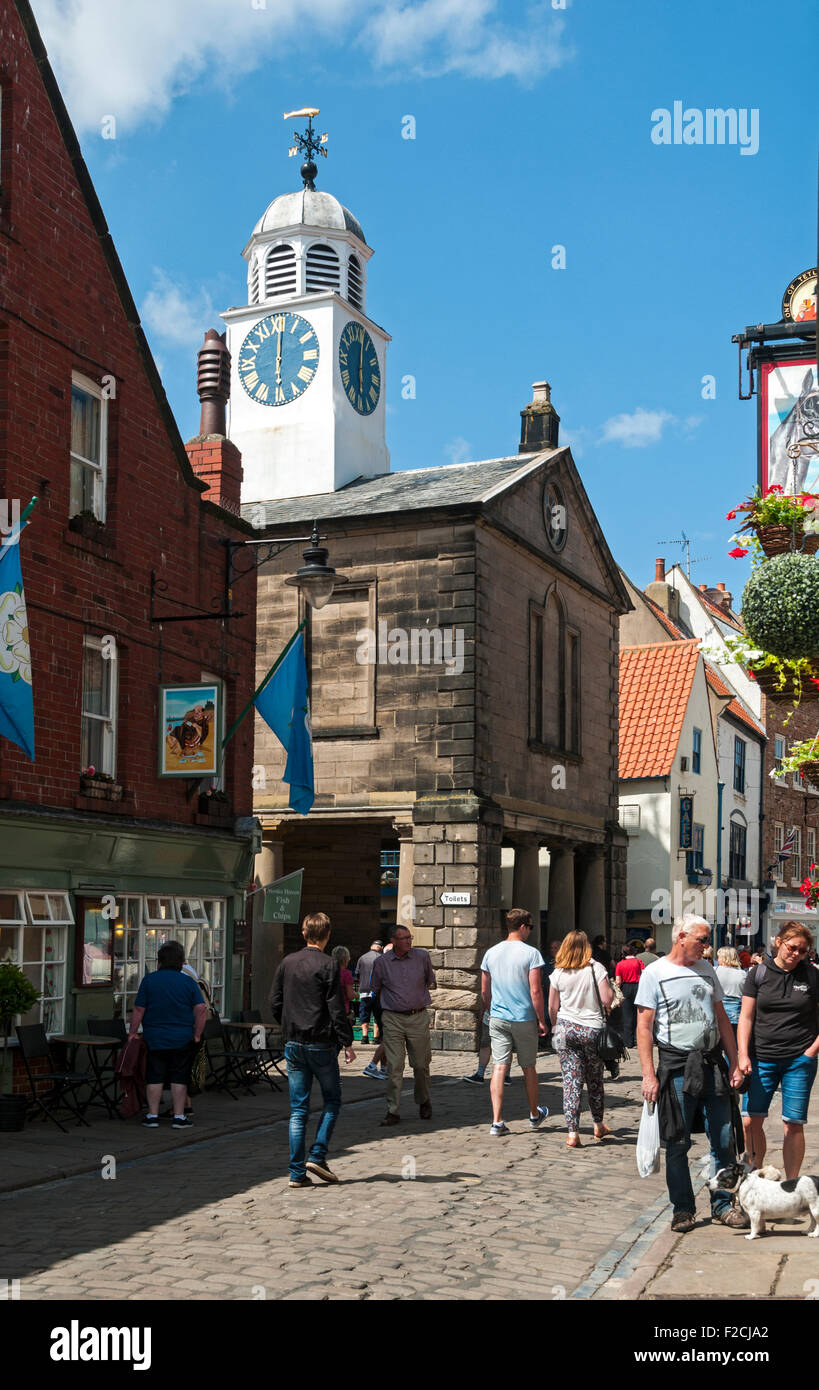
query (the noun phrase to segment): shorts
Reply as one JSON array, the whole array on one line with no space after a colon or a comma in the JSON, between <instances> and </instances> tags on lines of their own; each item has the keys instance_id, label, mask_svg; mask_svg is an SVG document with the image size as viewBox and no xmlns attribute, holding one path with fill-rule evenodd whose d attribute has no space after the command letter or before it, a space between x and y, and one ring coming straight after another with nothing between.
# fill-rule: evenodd
<instances>
[{"instance_id":1,"label":"shorts","mask_svg":"<svg viewBox=\"0 0 819 1390\"><path fill-rule=\"evenodd\" d=\"M146 1084L185 1085L189 1084L191 1066L195 1049L192 1042L181 1048L166 1050L148 1051L146 1067Z\"/></svg>"},{"instance_id":2,"label":"shorts","mask_svg":"<svg viewBox=\"0 0 819 1390\"><path fill-rule=\"evenodd\" d=\"M363 1025L368 1025L373 1013L374 996L370 995L361 995L359 1002L358 1022Z\"/></svg>"},{"instance_id":3,"label":"shorts","mask_svg":"<svg viewBox=\"0 0 819 1390\"><path fill-rule=\"evenodd\" d=\"M516 1053L520 1067L535 1066L538 1052L538 1025L536 1020L526 1021L510 1021L490 1015L489 1032L492 1050L492 1060L495 1065L505 1066L511 1064L513 1049Z\"/></svg>"},{"instance_id":4,"label":"shorts","mask_svg":"<svg viewBox=\"0 0 819 1390\"><path fill-rule=\"evenodd\" d=\"M808 1058L800 1054L792 1058L773 1061L754 1059L750 1085L745 1097L744 1110L750 1117L767 1117L772 1097L781 1084L782 1116L783 1120L803 1126L807 1120L809 1097L817 1072L817 1058Z\"/></svg>"}]
</instances>

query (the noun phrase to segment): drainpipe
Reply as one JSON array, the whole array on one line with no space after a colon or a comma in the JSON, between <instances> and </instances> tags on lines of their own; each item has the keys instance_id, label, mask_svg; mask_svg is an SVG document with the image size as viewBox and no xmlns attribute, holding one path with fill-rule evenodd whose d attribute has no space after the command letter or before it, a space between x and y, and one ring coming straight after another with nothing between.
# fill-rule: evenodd
<instances>
[{"instance_id":1,"label":"drainpipe","mask_svg":"<svg viewBox=\"0 0 819 1390\"><path fill-rule=\"evenodd\" d=\"M717 902L724 901L719 898L719 893L722 889L722 817L724 782L718 780L717 787L718 798L717 803L717 813L718 827L716 871L718 895ZM715 921L715 935L714 950L718 949L719 939L719 923Z\"/></svg>"}]
</instances>

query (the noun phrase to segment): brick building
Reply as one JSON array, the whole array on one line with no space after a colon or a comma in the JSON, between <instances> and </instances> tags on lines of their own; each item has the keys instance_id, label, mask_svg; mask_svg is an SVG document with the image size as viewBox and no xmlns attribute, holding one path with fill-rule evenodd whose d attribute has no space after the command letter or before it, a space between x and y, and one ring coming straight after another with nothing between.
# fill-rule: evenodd
<instances>
[{"instance_id":1,"label":"brick building","mask_svg":"<svg viewBox=\"0 0 819 1390\"><path fill-rule=\"evenodd\" d=\"M224 621L227 542L242 541L251 530L238 516L240 473L232 446L206 436L182 445L104 218L26 0L0 0L2 123L0 166L0 495L9 500L39 498L20 543L33 669L36 762L0 737L0 958L19 961L44 996L26 1022L42 1020L52 1032L127 1011L143 970L151 968L162 939L180 938L224 1009L241 1006L243 959L233 953L233 921L240 917L256 844L251 800L252 728L249 719L229 745L220 779L175 778L159 777L159 689L164 684L197 686L204 678L221 691L224 722L230 724L252 694L255 669L255 571L242 580L240 615ZM202 742L220 740L220 730L204 716ZM199 799L214 785L223 796Z\"/></svg>"}]
</instances>

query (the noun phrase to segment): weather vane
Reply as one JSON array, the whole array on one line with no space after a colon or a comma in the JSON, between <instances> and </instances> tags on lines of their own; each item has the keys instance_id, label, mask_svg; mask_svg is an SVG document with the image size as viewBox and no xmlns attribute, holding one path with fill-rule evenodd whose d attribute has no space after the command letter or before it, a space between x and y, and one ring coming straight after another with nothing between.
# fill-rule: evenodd
<instances>
[{"instance_id":1,"label":"weather vane","mask_svg":"<svg viewBox=\"0 0 819 1390\"><path fill-rule=\"evenodd\" d=\"M315 192L315 180L318 170L313 158L316 153L326 158L328 135L327 131L317 136L313 131L312 118L320 113L319 108L303 108L284 114L284 120L301 117L308 117L308 130L302 134L294 132L293 143L287 152L290 158L300 153L305 157L300 170L304 188Z\"/></svg>"}]
</instances>

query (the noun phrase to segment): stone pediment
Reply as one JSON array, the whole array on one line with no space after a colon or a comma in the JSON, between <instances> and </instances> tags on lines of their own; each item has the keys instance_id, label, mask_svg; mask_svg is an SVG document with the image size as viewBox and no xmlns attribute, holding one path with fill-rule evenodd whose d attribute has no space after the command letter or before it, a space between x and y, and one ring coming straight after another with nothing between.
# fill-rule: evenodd
<instances>
[{"instance_id":1,"label":"stone pediment","mask_svg":"<svg viewBox=\"0 0 819 1390\"><path fill-rule=\"evenodd\" d=\"M583 485L569 448L565 447L522 460L520 469L513 475L504 479L481 498L483 513L489 523L542 554L558 571L586 586L604 593L619 611L626 612L633 606ZM556 547L550 541L545 517L544 498L565 506L565 538L559 536Z\"/></svg>"}]
</instances>

